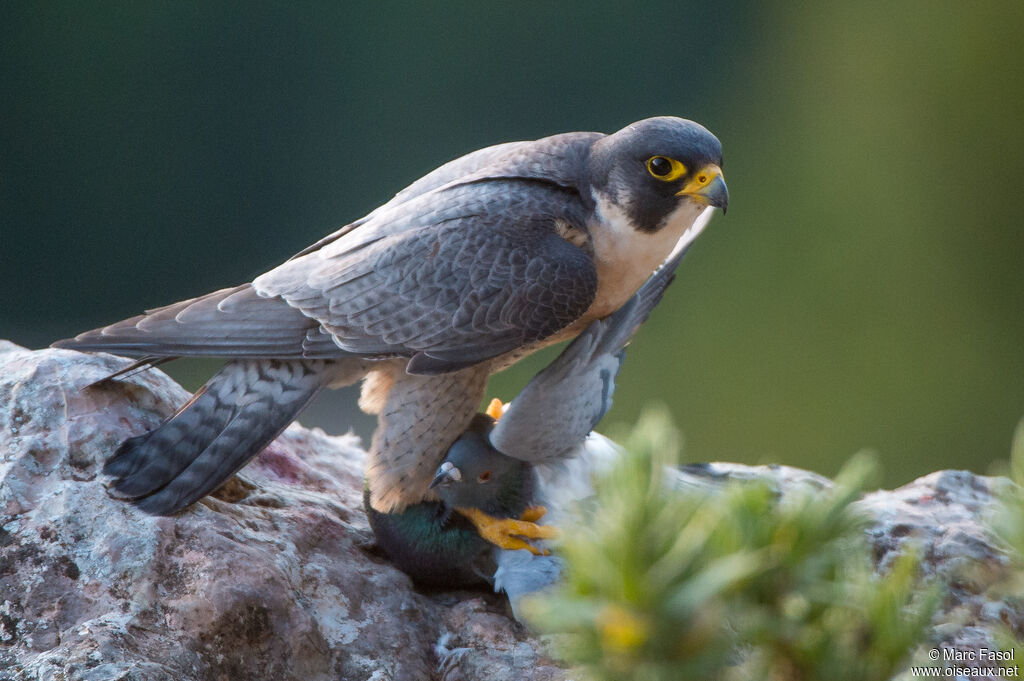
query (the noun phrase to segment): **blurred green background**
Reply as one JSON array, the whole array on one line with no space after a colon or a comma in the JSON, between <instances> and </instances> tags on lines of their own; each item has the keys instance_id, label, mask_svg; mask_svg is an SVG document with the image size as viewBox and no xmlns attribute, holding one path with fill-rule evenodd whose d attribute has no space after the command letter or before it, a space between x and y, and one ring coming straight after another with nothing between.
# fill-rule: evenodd
<instances>
[{"instance_id":1,"label":"blurred green background","mask_svg":"<svg viewBox=\"0 0 1024 681\"><path fill-rule=\"evenodd\" d=\"M153 307L249 280L328 232L374 208L417 177L453 157L489 144L571 130L613 131L639 118L668 113L701 121L722 139L732 202L688 256L668 296L636 340L620 378L611 422L631 422L648 401L667 402L685 435L687 459L789 463L829 474L861 447L880 451L892 485L945 466L981 471L1007 455L1013 427L1024 412L1024 48L1024 2L999 3L567 3L452 3L431 7L405 3L0 3L0 335L33 348ZM303 422L367 434L372 421L355 413L352 391L323 398ZM549 351L492 380L491 392L508 399L552 356ZM172 364L169 371L194 390L215 367L206 362Z\"/></svg>"}]
</instances>

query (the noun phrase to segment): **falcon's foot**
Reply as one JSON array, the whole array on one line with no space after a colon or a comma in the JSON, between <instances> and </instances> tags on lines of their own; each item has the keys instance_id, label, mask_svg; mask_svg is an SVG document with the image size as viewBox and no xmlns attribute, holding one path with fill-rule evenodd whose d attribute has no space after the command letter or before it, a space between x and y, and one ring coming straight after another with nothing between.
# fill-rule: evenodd
<instances>
[{"instance_id":1,"label":"falcon's foot","mask_svg":"<svg viewBox=\"0 0 1024 681\"><path fill-rule=\"evenodd\" d=\"M511 518L496 518L474 508L460 508L455 509L473 523L481 537L501 548L509 550L525 549L536 555L548 555L550 551L538 548L529 543L527 539L553 539L560 536L560 531L556 527L536 525L534 521L542 517L547 512L543 507L535 506L527 509L519 519Z\"/></svg>"}]
</instances>

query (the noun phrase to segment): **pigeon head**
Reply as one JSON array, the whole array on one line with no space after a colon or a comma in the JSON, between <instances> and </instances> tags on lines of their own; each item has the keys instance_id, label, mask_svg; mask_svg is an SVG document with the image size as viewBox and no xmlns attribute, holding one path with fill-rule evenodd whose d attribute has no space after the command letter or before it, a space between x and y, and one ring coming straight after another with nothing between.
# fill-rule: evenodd
<instances>
[{"instance_id":1,"label":"pigeon head","mask_svg":"<svg viewBox=\"0 0 1024 681\"><path fill-rule=\"evenodd\" d=\"M485 414L478 414L468 429L451 447L437 471L431 486L448 506L454 508L475 508L498 517L518 516L530 503L534 485L534 473L529 463L503 454L493 447L488 438L495 421Z\"/></svg>"}]
</instances>

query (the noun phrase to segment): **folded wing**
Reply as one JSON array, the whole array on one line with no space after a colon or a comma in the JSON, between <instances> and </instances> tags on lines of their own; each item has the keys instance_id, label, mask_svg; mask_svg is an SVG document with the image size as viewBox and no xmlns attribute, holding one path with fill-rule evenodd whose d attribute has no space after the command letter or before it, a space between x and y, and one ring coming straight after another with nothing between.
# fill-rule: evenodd
<instances>
[{"instance_id":1,"label":"folded wing","mask_svg":"<svg viewBox=\"0 0 1024 681\"><path fill-rule=\"evenodd\" d=\"M554 234L555 220L584 223L584 209L570 173L593 140L590 133L575 133L533 142L513 143L479 151L449 163L419 180L373 213L329 236L251 283L178 303L58 342L56 346L141 357L206 356L294 359L326 359L356 355L364 357L410 357L409 371L428 374L458 370L548 336L574 322L592 303L597 286L594 264L583 252Z\"/></svg>"}]
</instances>

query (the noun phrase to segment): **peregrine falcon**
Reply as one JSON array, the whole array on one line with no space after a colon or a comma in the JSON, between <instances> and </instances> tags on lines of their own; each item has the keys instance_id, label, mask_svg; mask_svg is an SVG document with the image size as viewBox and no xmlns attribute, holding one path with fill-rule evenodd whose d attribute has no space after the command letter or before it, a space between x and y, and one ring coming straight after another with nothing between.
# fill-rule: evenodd
<instances>
[{"instance_id":1,"label":"peregrine falcon","mask_svg":"<svg viewBox=\"0 0 1024 681\"><path fill-rule=\"evenodd\" d=\"M467 429L481 401L488 376L540 348L576 336L592 322L612 314L630 298L704 211L728 206L720 143L707 129L693 122L671 116L638 121L612 134L577 132L483 148L439 167L366 216L339 229L251 282L174 304L53 344L58 347L139 357L142 364L183 356L219 356L229 360L194 397L155 430L124 442L106 466L114 492L152 514L172 515L215 489L273 440L324 387L340 387L364 379L359 407L379 418L366 465L370 497L374 509L389 513L434 496L428 485L450 445Z\"/></svg>"},{"instance_id":2,"label":"peregrine falcon","mask_svg":"<svg viewBox=\"0 0 1024 681\"><path fill-rule=\"evenodd\" d=\"M367 504L367 515L378 543L391 560L418 583L455 588L502 576L501 582L515 605L517 596L551 582L559 573L556 563L532 561L508 555L522 549L538 556L546 553L528 540L556 538L557 528L535 523L548 512L540 503L554 504L554 516L565 516L567 507L593 493L589 483L592 471L619 448L592 431L609 409L626 345L662 296L691 240L681 240L676 252L648 280L627 303L609 317L592 322L551 364L537 374L508 406L494 399L484 414L478 414L446 454L431 485L441 499L410 505L400 513L380 514ZM710 216L705 213L694 226L697 232Z\"/></svg>"}]
</instances>

